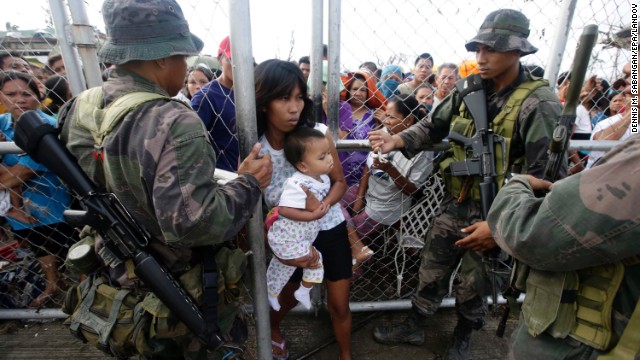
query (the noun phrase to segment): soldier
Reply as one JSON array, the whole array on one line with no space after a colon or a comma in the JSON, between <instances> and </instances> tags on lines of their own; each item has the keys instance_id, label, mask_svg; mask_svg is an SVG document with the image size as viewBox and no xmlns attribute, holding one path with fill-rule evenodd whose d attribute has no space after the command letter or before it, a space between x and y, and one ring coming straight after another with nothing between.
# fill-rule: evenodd
<instances>
[{"instance_id":1,"label":"soldier","mask_svg":"<svg viewBox=\"0 0 640 360\"><path fill-rule=\"evenodd\" d=\"M198 115L182 102L170 99L182 88L187 68L186 57L200 53L204 43L191 33L179 5L173 0L106 0L102 9L108 37L99 53L100 61L117 65L102 87L87 90L74 99L63 109L60 117L64 123L61 138L82 168L99 187L115 193L132 214L151 233L154 252L176 277L180 279L190 293L202 293L197 264L213 261L199 256L196 247L216 245L234 235L251 215L260 197L261 189L270 183L271 175L271 161L269 155L257 158L261 146L256 145L249 156L239 165L238 178L219 187L213 177L216 165L215 153L209 142L206 130ZM184 326L176 326L174 319L154 319L154 326L148 338L153 356L160 355L164 358L205 358L204 348ZM153 315L169 314L165 306L158 304ZM221 335L226 336L231 329L221 326ZM106 129L101 135L91 129ZM117 100L121 106L111 106Z\"/></svg>"},{"instance_id":2,"label":"soldier","mask_svg":"<svg viewBox=\"0 0 640 360\"><path fill-rule=\"evenodd\" d=\"M526 294L519 325L512 335L509 359L637 359L640 354L640 287L640 248L638 244L640 230L637 205L640 201L640 180L637 175L640 152L640 136L634 135L603 156L594 167L553 184L528 176L515 176L498 194L488 215L489 226L498 245L516 259L530 267L526 281ZM533 193L539 190L550 190L544 198L538 198Z\"/></svg>"},{"instance_id":3,"label":"soldier","mask_svg":"<svg viewBox=\"0 0 640 360\"><path fill-rule=\"evenodd\" d=\"M448 164L465 159L465 149L453 144L454 151L448 152L439 166L447 188L447 194L427 238L422 254L418 289L412 299L412 309L405 322L391 326L378 326L373 330L376 341L386 344L404 342L420 345L424 342L424 323L426 318L434 314L448 291L449 278L462 258L459 280L455 284L456 310L458 322L454 332L454 340L447 352L446 359L468 359L471 331L483 327L486 308L483 300L487 292L487 274L483 264L481 251L486 251L496 246L482 217L477 177L452 177ZM487 98L488 119L495 133L507 138L506 161L508 167L503 169L502 150L495 150L497 171L496 182L499 188L504 181L504 174L509 170L541 176L548 158L547 153L552 132L561 110L560 104L545 80L533 79L520 63L520 58L538 50L528 42L529 20L521 13L515 10L501 9L493 12L486 17L476 37L466 44L467 51L475 51L479 72L482 82ZM452 130L471 137L475 131L473 121L463 105L460 93L455 88L427 119L394 136L382 131L371 131L369 138L375 152L379 149L386 153L394 149L403 149L403 153L409 158L439 142Z\"/></svg>"}]
</instances>

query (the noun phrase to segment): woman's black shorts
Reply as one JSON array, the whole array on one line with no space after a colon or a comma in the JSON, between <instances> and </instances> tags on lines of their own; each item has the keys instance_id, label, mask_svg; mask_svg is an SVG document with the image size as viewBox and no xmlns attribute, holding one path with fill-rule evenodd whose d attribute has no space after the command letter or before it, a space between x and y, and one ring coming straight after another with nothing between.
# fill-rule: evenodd
<instances>
[{"instance_id":1,"label":"woman's black shorts","mask_svg":"<svg viewBox=\"0 0 640 360\"><path fill-rule=\"evenodd\" d=\"M320 231L313 245L322 255L323 259L324 273L324 279L331 281L336 281L346 279L350 279L352 275L352 258L351 251L348 239L348 234L345 221L329 230ZM302 268L297 268L289 282L300 282L302 279Z\"/></svg>"}]
</instances>

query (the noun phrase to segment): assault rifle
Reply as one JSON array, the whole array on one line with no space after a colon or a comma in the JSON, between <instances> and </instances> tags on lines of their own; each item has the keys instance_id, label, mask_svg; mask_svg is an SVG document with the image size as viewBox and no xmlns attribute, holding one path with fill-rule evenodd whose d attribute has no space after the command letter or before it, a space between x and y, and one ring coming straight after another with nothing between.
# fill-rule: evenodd
<instances>
[{"instance_id":1,"label":"assault rifle","mask_svg":"<svg viewBox=\"0 0 640 360\"><path fill-rule=\"evenodd\" d=\"M456 87L473 119L476 131L472 137L468 138L452 130L448 136L449 140L461 145L466 149L471 150L471 156L461 161L450 163L451 176L481 176L481 181L479 185L480 191L483 220L486 220L491 205L497 193L495 155L495 145L499 143L502 150L503 169L506 169L506 141L504 137L494 134L488 123L488 117L485 92L482 86L481 76L473 75L457 82ZM497 273L500 263L500 248L496 247L485 254L490 262L491 281L493 308L493 315L497 317L498 288L497 279Z\"/></svg>"},{"instance_id":2,"label":"assault rifle","mask_svg":"<svg viewBox=\"0 0 640 360\"><path fill-rule=\"evenodd\" d=\"M553 182L557 179L559 170L563 162L566 161L564 156L567 150L571 131L572 132L576 117L576 109L580 102L580 95L592 50L596 42L598 33L598 29L597 25L587 25L581 34L574 58L574 64L570 74L571 77L568 92L565 100L565 104L561 115L554 130L550 146L550 150L549 159L545 167L543 179Z\"/></svg>"},{"instance_id":3,"label":"assault rifle","mask_svg":"<svg viewBox=\"0 0 640 360\"><path fill-rule=\"evenodd\" d=\"M68 184L87 209L87 221L103 238L105 247L113 258L110 265L114 266L131 258L135 265L135 273L152 292L169 308L171 312L195 334L210 351L223 347L242 351L239 346L223 341L218 334L217 324L207 324L196 304L166 268L151 254L148 247L151 236L132 216L113 193L99 193L95 186L79 166L74 156L58 141L56 129L43 121L34 110L25 113L18 119L15 134L15 143L35 160L46 167ZM218 284L203 284L204 287Z\"/></svg>"}]
</instances>

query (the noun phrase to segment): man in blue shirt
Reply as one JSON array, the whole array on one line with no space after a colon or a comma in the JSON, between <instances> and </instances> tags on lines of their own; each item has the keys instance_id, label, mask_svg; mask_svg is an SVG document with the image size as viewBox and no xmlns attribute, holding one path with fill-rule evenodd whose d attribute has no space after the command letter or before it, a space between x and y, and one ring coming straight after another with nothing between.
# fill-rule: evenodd
<instances>
[{"instance_id":1,"label":"man in blue shirt","mask_svg":"<svg viewBox=\"0 0 640 360\"><path fill-rule=\"evenodd\" d=\"M228 35L220 44L218 51L218 60L221 65L222 73L219 77L206 85L194 95L191 101L192 106L204 123L209 133L210 139L216 155L216 168L234 172L238 169L239 148L237 135L235 105L233 86L233 77L231 59L231 47Z\"/></svg>"}]
</instances>

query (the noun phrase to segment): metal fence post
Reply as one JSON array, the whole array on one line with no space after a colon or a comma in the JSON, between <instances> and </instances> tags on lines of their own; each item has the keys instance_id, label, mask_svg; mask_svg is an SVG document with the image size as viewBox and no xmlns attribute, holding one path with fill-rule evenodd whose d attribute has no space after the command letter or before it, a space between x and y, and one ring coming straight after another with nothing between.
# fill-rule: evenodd
<instances>
[{"instance_id":1,"label":"metal fence post","mask_svg":"<svg viewBox=\"0 0 640 360\"><path fill-rule=\"evenodd\" d=\"M68 17L64 5L63 0L49 0L50 9L55 28L61 53L65 66L71 91L74 96L86 89L86 84L84 79L80 62L76 52L72 45L71 37L69 31Z\"/></svg>"},{"instance_id":2,"label":"metal fence post","mask_svg":"<svg viewBox=\"0 0 640 360\"><path fill-rule=\"evenodd\" d=\"M544 78L549 81L551 87L554 88L564 54L567 42L571 29L571 24L575 11L577 0L569 0L563 2L563 5L561 13L558 19L558 24L556 28L555 36L553 40L549 57L544 75Z\"/></svg>"},{"instance_id":3,"label":"metal fence post","mask_svg":"<svg viewBox=\"0 0 640 360\"><path fill-rule=\"evenodd\" d=\"M234 80L235 106L240 152L242 158L247 157L257 140L257 124L255 104L254 65L252 50L249 0L235 0L230 2L230 18L238 20L231 22L230 31L233 73ZM268 360L272 359L269 312L269 306L267 300L266 262L261 201L259 201L253 216L247 224L249 240L253 262L252 270L253 284L252 283L255 317L257 351L259 359Z\"/></svg>"},{"instance_id":4,"label":"metal fence post","mask_svg":"<svg viewBox=\"0 0 640 360\"><path fill-rule=\"evenodd\" d=\"M313 117L316 122L321 122L322 116L322 82L323 32L323 0L313 0L311 5L312 17L312 28L311 51L310 60L311 64L310 81L310 94L313 101Z\"/></svg>"},{"instance_id":5,"label":"metal fence post","mask_svg":"<svg viewBox=\"0 0 640 360\"><path fill-rule=\"evenodd\" d=\"M72 28L73 42L76 47L82 61L86 83L89 88L103 85L101 71L97 55L97 49L94 31L89 21L85 6L84 1L80 0L68 0L68 3L73 23L71 27Z\"/></svg>"},{"instance_id":6,"label":"metal fence post","mask_svg":"<svg viewBox=\"0 0 640 360\"><path fill-rule=\"evenodd\" d=\"M339 85L342 80L340 78L340 43L341 35L340 31L341 15L341 0L329 0L328 24L328 82L327 86L328 92L328 112L327 116L328 120L327 124L333 137L334 141L338 141L340 94L340 87Z\"/></svg>"}]
</instances>

